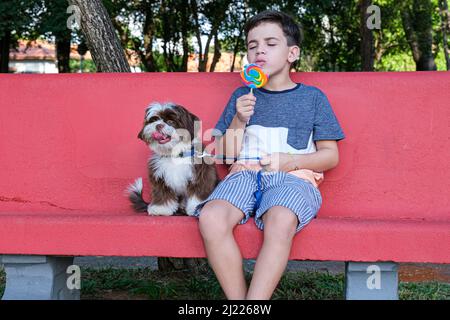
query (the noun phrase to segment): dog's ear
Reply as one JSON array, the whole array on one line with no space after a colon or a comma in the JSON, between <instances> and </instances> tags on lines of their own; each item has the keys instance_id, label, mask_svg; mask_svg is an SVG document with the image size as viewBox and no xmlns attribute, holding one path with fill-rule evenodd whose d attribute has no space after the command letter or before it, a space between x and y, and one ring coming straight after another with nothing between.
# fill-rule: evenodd
<instances>
[{"instance_id":1,"label":"dog's ear","mask_svg":"<svg viewBox=\"0 0 450 320\"><path fill-rule=\"evenodd\" d=\"M137 137L139 138L137 139L143 140L143 130L145 129L142 129L139 133Z\"/></svg>"},{"instance_id":2,"label":"dog's ear","mask_svg":"<svg viewBox=\"0 0 450 320\"><path fill-rule=\"evenodd\" d=\"M193 123L197 121L201 121L200 120L197 116L192 113L188 111L188 113L192 122Z\"/></svg>"},{"instance_id":3,"label":"dog's ear","mask_svg":"<svg viewBox=\"0 0 450 320\"><path fill-rule=\"evenodd\" d=\"M192 137L196 136L196 132L194 132L195 128L195 122L200 120L196 115L190 112L190 111L183 107L181 107L183 111L185 114L185 118L187 121L186 127L189 131L190 132Z\"/></svg>"}]
</instances>

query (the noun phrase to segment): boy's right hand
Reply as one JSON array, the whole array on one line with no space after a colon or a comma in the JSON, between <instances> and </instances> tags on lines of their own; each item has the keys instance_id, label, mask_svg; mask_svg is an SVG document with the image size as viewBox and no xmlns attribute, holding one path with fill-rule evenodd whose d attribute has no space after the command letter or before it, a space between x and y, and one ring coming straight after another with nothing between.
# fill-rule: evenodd
<instances>
[{"instance_id":1,"label":"boy's right hand","mask_svg":"<svg viewBox=\"0 0 450 320\"><path fill-rule=\"evenodd\" d=\"M256 102L256 98L253 94L249 93L238 98L236 102L236 115L240 121L247 123L250 118L254 113L254 107Z\"/></svg>"}]
</instances>

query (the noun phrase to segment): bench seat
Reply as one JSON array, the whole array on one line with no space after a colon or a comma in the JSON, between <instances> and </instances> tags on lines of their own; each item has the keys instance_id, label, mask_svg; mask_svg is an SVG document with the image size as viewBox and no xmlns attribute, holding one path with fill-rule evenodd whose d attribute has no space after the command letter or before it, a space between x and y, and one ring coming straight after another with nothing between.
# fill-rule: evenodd
<instances>
[{"instance_id":1,"label":"bench seat","mask_svg":"<svg viewBox=\"0 0 450 320\"><path fill-rule=\"evenodd\" d=\"M238 73L178 73L29 75L0 75L0 255L7 273L7 284L4 299L28 297L50 299L77 297L74 291L66 291L63 270L70 266L74 256L150 256L201 257L205 254L195 217L154 217L134 213L123 194L126 187L138 177L143 177L145 198L150 201L146 164L151 151L136 137L142 126L145 107L153 101L175 102L186 107L202 120L201 137L206 144L212 143L209 135L233 91L242 84ZM320 88L327 96L346 136L339 144L339 166L325 173L325 180L320 186L323 202L317 217L295 237L290 260L346 261L346 298L397 298L397 262L450 263L450 107L450 72L350 73L296 73L291 75L294 81ZM264 236L251 221L236 227L235 232L244 258L256 258ZM382 290L370 290L366 287L367 275L375 263L384 276ZM227 171L226 165L218 165L219 176L223 178Z\"/></svg>"},{"instance_id":2,"label":"bench seat","mask_svg":"<svg viewBox=\"0 0 450 320\"><path fill-rule=\"evenodd\" d=\"M3 240L0 244L0 252L8 254L89 256L157 256L180 257L206 257L198 228L197 219L192 217L156 217L139 214L112 215L74 212L69 214L53 215L39 214L29 215L1 214L0 219L0 232ZM345 218L332 218L320 217L312 221L309 226L296 236L290 256L291 260L378 261L447 263L450 259L450 251L435 245L440 242L444 247L448 245L450 226L448 221L385 220ZM252 218L247 224L236 226L235 235L245 258L256 258L263 239L262 234L255 226Z\"/></svg>"}]
</instances>

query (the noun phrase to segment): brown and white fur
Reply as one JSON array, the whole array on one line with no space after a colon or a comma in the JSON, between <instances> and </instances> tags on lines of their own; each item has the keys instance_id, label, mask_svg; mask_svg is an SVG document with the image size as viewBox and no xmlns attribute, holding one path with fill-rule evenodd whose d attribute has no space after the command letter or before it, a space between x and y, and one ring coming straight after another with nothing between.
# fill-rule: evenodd
<instances>
[{"instance_id":1,"label":"brown and white fur","mask_svg":"<svg viewBox=\"0 0 450 320\"><path fill-rule=\"evenodd\" d=\"M127 192L133 207L137 212L146 212L150 215L166 215L183 214L192 215L198 203L207 198L219 181L214 163L208 164L203 161L195 164L192 157L179 157L180 152L189 152L194 144L201 143L197 141L194 123L200 119L181 105L170 103L161 104L155 101L146 109L143 127L137 137L144 141L153 152L148 164L149 181L152 187L152 200L150 204L144 201L142 194L142 178L138 178L135 182L128 187Z\"/></svg>"}]
</instances>

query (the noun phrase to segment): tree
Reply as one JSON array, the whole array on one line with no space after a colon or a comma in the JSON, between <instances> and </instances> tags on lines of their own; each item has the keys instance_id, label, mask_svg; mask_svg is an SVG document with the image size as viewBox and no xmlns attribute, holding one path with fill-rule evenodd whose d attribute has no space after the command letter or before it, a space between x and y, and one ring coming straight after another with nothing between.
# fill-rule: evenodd
<instances>
[{"instance_id":1,"label":"tree","mask_svg":"<svg viewBox=\"0 0 450 320\"><path fill-rule=\"evenodd\" d=\"M118 33L121 44L124 49L131 49L125 51L127 56L132 52L138 55L144 67L144 70L150 72L161 71L160 67L157 63L153 50L153 46L156 35L156 25L159 20L158 13L160 0L104 0L103 2L111 18L114 27ZM137 25L142 24L142 37L137 36L132 34L130 27L132 24Z\"/></svg>"},{"instance_id":2,"label":"tree","mask_svg":"<svg viewBox=\"0 0 450 320\"><path fill-rule=\"evenodd\" d=\"M374 41L373 32L367 26L367 21L369 17L367 10L372 4L372 0L359 0L360 20L361 48L362 71L374 71Z\"/></svg>"},{"instance_id":3,"label":"tree","mask_svg":"<svg viewBox=\"0 0 450 320\"><path fill-rule=\"evenodd\" d=\"M450 17L448 9L448 5L447 0L439 0L439 5L441 16L441 26L443 41L443 47L446 63L446 69L450 71L450 59L449 54L448 39L447 37L450 32Z\"/></svg>"},{"instance_id":4,"label":"tree","mask_svg":"<svg viewBox=\"0 0 450 320\"><path fill-rule=\"evenodd\" d=\"M162 38L163 57L168 71L187 71L187 64L190 50L189 39L192 31L192 27L189 22L190 20L190 13L188 3L182 0L162 0L159 12L160 22L158 25L158 33Z\"/></svg>"},{"instance_id":5,"label":"tree","mask_svg":"<svg viewBox=\"0 0 450 320\"><path fill-rule=\"evenodd\" d=\"M311 66L311 70L320 71L357 71L361 70L361 61L360 46L361 42L360 31L360 17L356 0L321 0L315 1L303 0L300 1L302 9L300 19L304 25L305 34L302 57L313 61L314 65Z\"/></svg>"},{"instance_id":6,"label":"tree","mask_svg":"<svg viewBox=\"0 0 450 320\"><path fill-rule=\"evenodd\" d=\"M380 71L389 71L402 70L406 64L410 63L405 57L409 58L410 54L410 49L404 33L404 31L401 19L401 7L398 5L397 0L380 0L376 2L380 9L382 17L381 29L374 33L374 58L375 70ZM401 61L402 66L398 64L397 60ZM414 63L411 57L411 63Z\"/></svg>"},{"instance_id":7,"label":"tree","mask_svg":"<svg viewBox=\"0 0 450 320\"><path fill-rule=\"evenodd\" d=\"M231 3L226 15L225 24L222 30L222 34L224 34L224 38L222 47L229 51L231 51L233 55L232 62L230 68L230 72L234 72L234 68L236 60L237 55L241 52L245 51L246 47L245 43L243 25L244 21L247 21L247 10L244 3L239 0L235 0Z\"/></svg>"},{"instance_id":8,"label":"tree","mask_svg":"<svg viewBox=\"0 0 450 320\"><path fill-rule=\"evenodd\" d=\"M84 0L68 0L70 4L78 7L81 14L81 28L92 57L97 68L98 72L130 72L131 70L125 55L108 14L103 4L100 0L82 1Z\"/></svg>"},{"instance_id":9,"label":"tree","mask_svg":"<svg viewBox=\"0 0 450 320\"><path fill-rule=\"evenodd\" d=\"M39 34L44 34L50 32L55 38L58 73L70 73L70 62L71 40L71 30L67 26L67 15L66 11L68 6L67 0L44 0L43 5L44 13L40 14L39 24L37 27Z\"/></svg>"},{"instance_id":10,"label":"tree","mask_svg":"<svg viewBox=\"0 0 450 320\"><path fill-rule=\"evenodd\" d=\"M403 0L402 13L402 21L407 40L411 49L416 66L416 71L433 71L437 70L432 49L433 44L432 19L433 6L430 0L412 0L412 5L410 0Z\"/></svg>"},{"instance_id":11,"label":"tree","mask_svg":"<svg viewBox=\"0 0 450 320\"><path fill-rule=\"evenodd\" d=\"M27 32L32 24L32 17L34 17L38 8L39 2L31 0L2 0L0 3L0 73L7 73L9 70L9 52L11 47L16 45L13 43L17 43L17 39Z\"/></svg>"},{"instance_id":12,"label":"tree","mask_svg":"<svg viewBox=\"0 0 450 320\"><path fill-rule=\"evenodd\" d=\"M190 0L191 11L193 16L195 30L195 34L199 48L198 58L199 62L198 71L203 72L207 71L207 65L211 42L214 38L215 46L220 47L218 36L218 32L223 24L227 10L231 3L231 0L220 0L208 2L202 2L200 8L196 0ZM214 51L213 61L218 61L220 54L220 49ZM205 31L203 26L206 22L205 17L211 25L210 31ZM202 47L201 36L202 34L207 36L205 48ZM210 68L210 71L214 71L214 68Z\"/></svg>"},{"instance_id":13,"label":"tree","mask_svg":"<svg viewBox=\"0 0 450 320\"><path fill-rule=\"evenodd\" d=\"M155 1L144 1L141 7L144 13L143 34L143 48L144 50L141 54L141 60L144 64L148 72L158 71L157 70L155 59L153 53L153 46L155 34L156 33L155 26L155 15L153 5Z\"/></svg>"}]
</instances>

